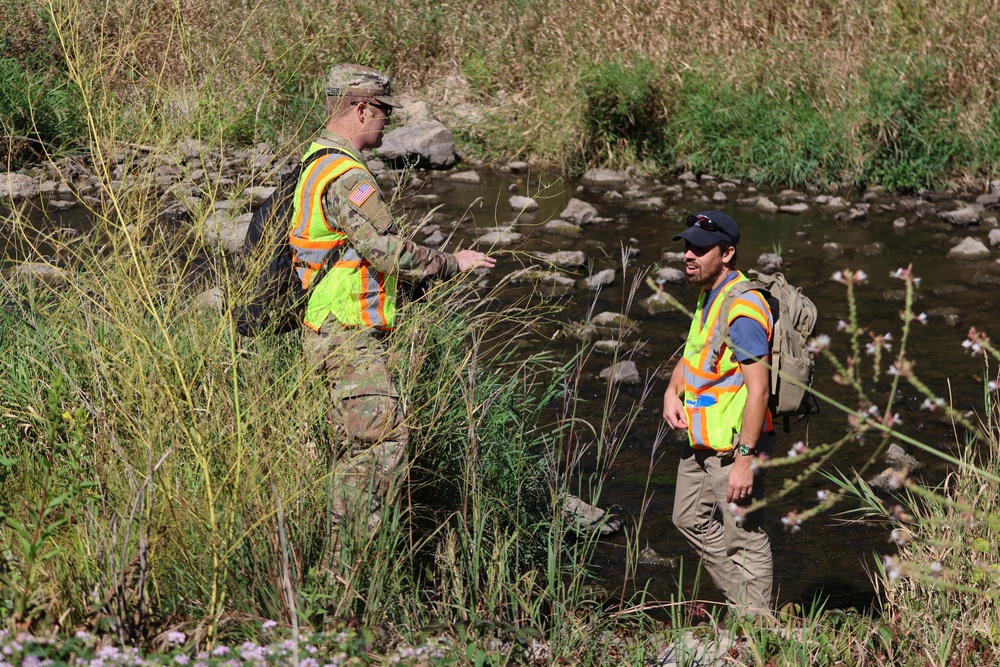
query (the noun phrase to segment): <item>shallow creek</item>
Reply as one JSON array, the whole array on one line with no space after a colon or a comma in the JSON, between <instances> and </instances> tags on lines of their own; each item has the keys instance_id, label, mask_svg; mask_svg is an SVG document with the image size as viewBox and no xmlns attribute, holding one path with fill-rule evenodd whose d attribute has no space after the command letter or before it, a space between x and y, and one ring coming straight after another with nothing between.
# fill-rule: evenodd
<instances>
[{"instance_id":1,"label":"shallow creek","mask_svg":"<svg viewBox=\"0 0 1000 667\"><path fill-rule=\"evenodd\" d=\"M514 229L528 237L524 243L501 250L497 273L512 271L532 262L522 251L582 250L594 265L575 274L580 278L607 268L616 269L616 280L596 294L580 283L566 300L565 321L585 322L589 310L620 312L637 274L664 265L663 252L682 250L682 243L671 241L688 213L722 207L740 223L739 268L756 268L758 256L779 250L784 260L783 272L819 306L818 332L833 336L833 351L843 360L849 353L847 337L837 332L838 321L849 319L845 287L830 279L834 272L847 268L864 270L870 279L856 290L860 324L877 333L893 332L893 352L884 352L884 372L898 347L905 284L889 274L910 264L921 280L914 312L928 312L927 325L915 324L907 351L924 383L963 410L981 409L983 364L961 347L970 326L1000 332L1000 268L993 259L957 262L945 256L952 245L969 234L985 240L985 229L959 230L930 216L923 218L898 210L846 223L814 205L803 215L766 214L735 206L736 192L722 205L697 200L698 191L655 212L631 211L628 199L606 204L600 191L580 188L575 181L495 175L476 186L431 180L421 192L439 194L442 219L472 215L455 236L471 243L473 227L502 227L517 219ZM639 303L653 292L642 280L628 315L638 322L642 333L628 338L627 350L645 341L633 358L647 383L623 389L615 408L617 420L649 390L639 417L607 475L600 503L623 515L631 532L642 516L636 541L640 549L651 547L662 559L642 559L634 580L624 587L644 586L655 599L665 601L677 591L676 556L693 556L671 524L673 485L680 449L677 434L667 435L655 449L669 360L686 335L689 319L675 310L651 316ZM816 506L818 491L832 487L827 479L814 476L769 509L779 603L827 596L832 607L867 606L874 595L869 576L878 553L893 552L887 529L862 526L841 515L849 504L813 519L794 532L783 528L780 519L786 512ZM903 381L896 404L904 433L943 450L954 451L956 440L950 423L919 407L924 398ZM826 407L807 424L792 424L789 434L779 431L778 454L800 439L815 445L840 439L847 431L846 415ZM559 216L572 197L592 203L605 221L584 226L578 239L545 234L540 225ZM614 360L596 352L588 357L581 388L583 418L600 423L607 383L598 374ZM627 541L621 534L603 543L599 552L607 585L622 587ZM841 448L827 468L848 472L866 463L876 438ZM820 359L813 386L851 407L857 404L855 396L833 382L831 364ZM518 185L518 194L534 194L540 209L518 216L509 204L511 183ZM929 454L906 448L926 465L922 477L935 484L941 480L945 470ZM802 472L801 465L769 471L769 490L776 491L783 480ZM697 289L670 283L664 287L693 310ZM540 336L529 345L530 351L566 347ZM622 247L637 250L623 279ZM843 255L833 259L823 246L832 241L843 246ZM684 566L684 589L689 596L694 567ZM870 478L887 467L880 457L865 475ZM890 380L883 371L878 386L884 398ZM894 228L893 219L906 216L906 228ZM847 193L844 198L859 202L861 193Z\"/></svg>"},{"instance_id":2,"label":"shallow creek","mask_svg":"<svg viewBox=\"0 0 1000 667\"><path fill-rule=\"evenodd\" d=\"M635 211L627 198L609 204L599 191L580 188L573 179L490 173L478 185L429 178L416 197L402 200L414 218L431 211L447 236L451 221L462 220L447 248L468 247L487 228L511 226L527 238L521 243L489 251L500 259L488 281L492 286L502 275L532 264L529 252L584 251L593 267L566 274L578 279L577 287L564 297L563 321L584 322L588 312L621 311L636 276L665 265L662 253L682 250L682 243L671 241L691 211L722 208L740 223L739 268L755 268L759 254L781 251L786 276L816 302L820 315L817 332L833 336L833 351L843 359L848 353L846 336L837 332L838 321L849 319L845 288L831 279L833 272L847 268L864 270L870 279L856 290L860 323L877 333L893 332L893 352L887 352L882 366L887 367L898 344L903 283L889 274L911 263L921 280L915 311L928 313L927 325L915 324L908 351L923 382L962 410L981 410L983 365L961 348L970 325L1000 336L1000 268L992 258L973 262L948 259L950 245L971 234L985 240L985 229L959 230L930 216L923 218L898 210L843 223L813 204L803 215L764 214L733 204L741 193L730 193L728 204L711 204L697 198L712 191L685 190L682 198L657 211ZM683 341L690 321L676 310L652 315L638 304L653 292L641 279L630 314L642 331L628 338L626 349L640 348L632 357L647 383L623 388L610 418L617 420L646 393L646 400L611 469L599 471L584 466L581 473L607 473L599 505L615 509L640 549L651 548L660 557L643 558L633 578L624 586L627 541L623 533L602 542L598 554L605 584L616 589L646 588L653 599L667 601L677 590L677 556L693 556L671 524L673 483L680 450L678 434L667 434L656 448L662 397L670 367L667 361ZM784 530L779 519L788 512L815 506L818 492L832 483L816 475L768 509L779 603L828 597L830 607L867 606L875 595L869 579L877 554L892 552L887 528L865 527L839 514L847 505L807 522L797 531ZM918 408L924 398L903 381L896 405L905 433L942 450L955 451L956 441L951 425L938 415ZM847 430L846 415L827 407L805 424L792 424L790 433L779 432L779 454L799 439L815 445L840 439ZM589 354L581 383L581 417L595 424L601 421L607 384L598 374L613 361L609 355ZM540 225L558 217L572 197L594 204L602 221L584 226L576 239L544 233ZM828 468L847 472L866 463L876 438L842 447ZM819 361L814 387L849 406L857 405L853 395L832 381L832 365ZM574 351L575 341L553 340L556 326L526 343L525 353ZM538 200L539 210L518 215L509 204L511 187ZM587 274L615 268L615 282L594 293L582 284ZM81 208L54 214L49 226L79 228L86 225ZM928 465L921 471L927 482L939 483L945 471L929 454L909 450ZM684 285L668 284L665 288L693 310L697 291ZM801 465L769 472L770 490L803 469ZM532 289L523 285L507 289L511 304ZM694 567L684 566L684 591L690 596ZM844 247L842 256L834 258L822 247L832 241ZM626 274L622 273L622 247L634 249ZM869 478L886 467L880 459L865 475ZM883 373L878 384L883 396L891 380ZM905 215L908 225L898 230L892 222ZM841 193L847 200L860 200L860 193ZM657 186L648 183L647 194L657 194ZM708 583L704 597L715 597ZM8 244L4 256L17 255Z\"/></svg>"}]
</instances>

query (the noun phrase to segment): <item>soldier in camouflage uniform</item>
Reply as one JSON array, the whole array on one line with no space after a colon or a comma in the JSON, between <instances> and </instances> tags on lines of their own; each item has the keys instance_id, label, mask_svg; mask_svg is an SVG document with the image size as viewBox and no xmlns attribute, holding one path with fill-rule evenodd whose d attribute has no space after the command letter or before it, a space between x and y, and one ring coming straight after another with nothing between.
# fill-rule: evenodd
<instances>
[{"instance_id":1,"label":"soldier in camouflage uniform","mask_svg":"<svg viewBox=\"0 0 1000 667\"><path fill-rule=\"evenodd\" d=\"M362 150L379 147L388 117L400 104L391 95L389 78L374 69L345 63L331 68L327 92L328 123L306 154L332 149L331 153L314 161L301 175L294 200L296 225L290 239L303 287L311 289L303 326L303 349L307 363L330 383L333 422L342 431L348 448L338 456L335 484L335 519L339 522L349 515L368 516L371 529L378 525L377 507L402 466L408 435L403 405L386 362L384 340L394 325L397 280L418 281L428 277L447 277L479 267L493 268L495 260L477 251L465 250L450 254L419 245L399 235L394 219L361 155Z\"/></svg>"}]
</instances>

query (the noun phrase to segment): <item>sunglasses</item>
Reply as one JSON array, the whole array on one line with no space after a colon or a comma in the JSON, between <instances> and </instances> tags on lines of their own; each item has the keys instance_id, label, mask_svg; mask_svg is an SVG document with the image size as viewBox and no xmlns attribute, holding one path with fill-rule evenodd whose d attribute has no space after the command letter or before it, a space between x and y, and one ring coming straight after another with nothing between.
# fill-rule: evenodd
<instances>
[{"instance_id":1,"label":"sunglasses","mask_svg":"<svg viewBox=\"0 0 1000 667\"><path fill-rule=\"evenodd\" d=\"M379 109L383 114L385 119L388 121L392 115L393 107L376 103L370 101L360 100L351 103L352 106L362 104Z\"/></svg>"},{"instance_id":2,"label":"sunglasses","mask_svg":"<svg viewBox=\"0 0 1000 667\"><path fill-rule=\"evenodd\" d=\"M733 240L731 234L717 223L706 216L702 215L692 215L687 218L686 222L688 227L696 226L706 231L720 233L724 235L732 241Z\"/></svg>"}]
</instances>

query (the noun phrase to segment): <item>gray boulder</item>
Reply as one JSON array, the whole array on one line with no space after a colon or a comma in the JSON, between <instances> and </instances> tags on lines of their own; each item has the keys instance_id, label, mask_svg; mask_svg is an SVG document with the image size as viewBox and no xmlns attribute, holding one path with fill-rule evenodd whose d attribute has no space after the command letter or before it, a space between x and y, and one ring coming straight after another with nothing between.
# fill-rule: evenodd
<instances>
[{"instance_id":1,"label":"gray boulder","mask_svg":"<svg viewBox=\"0 0 1000 667\"><path fill-rule=\"evenodd\" d=\"M985 207L997 207L1000 203L1000 193L991 193L989 194L983 194L978 196L976 200L977 205Z\"/></svg>"},{"instance_id":2,"label":"gray boulder","mask_svg":"<svg viewBox=\"0 0 1000 667\"><path fill-rule=\"evenodd\" d=\"M551 253L545 253L537 252L531 254L539 260L561 269L569 269L584 266L587 262L587 258L584 252L580 251L558 251Z\"/></svg>"},{"instance_id":3,"label":"gray boulder","mask_svg":"<svg viewBox=\"0 0 1000 667\"><path fill-rule=\"evenodd\" d=\"M580 236L582 232L582 228L568 221L557 219L546 222L541 228L543 232L571 238L576 238Z\"/></svg>"},{"instance_id":4,"label":"gray boulder","mask_svg":"<svg viewBox=\"0 0 1000 667\"><path fill-rule=\"evenodd\" d=\"M459 183L476 185L481 184L482 180L481 176L475 171L464 171L460 172L457 172L448 176L446 180Z\"/></svg>"},{"instance_id":5,"label":"gray boulder","mask_svg":"<svg viewBox=\"0 0 1000 667\"><path fill-rule=\"evenodd\" d=\"M244 195L250 199L251 205L255 209L261 206L267 199L273 195L277 188L273 186L252 186L244 189Z\"/></svg>"},{"instance_id":6,"label":"gray boulder","mask_svg":"<svg viewBox=\"0 0 1000 667\"><path fill-rule=\"evenodd\" d=\"M612 365L606 368L600 372L600 377L611 383L617 383L629 385L641 384L642 378L635 363L629 359Z\"/></svg>"},{"instance_id":7,"label":"gray boulder","mask_svg":"<svg viewBox=\"0 0 1000 667\"><path fill-rule=\"evenodd\" d=\"M575 280L556 271L547 270L536 266L533 266L510 273L507 279L512 283L516 284L527 283L532 283L562 288L574 288L576 284Z\"/></svg>"},{"instance_id":8,"label":"gray boulder","mask_svg":"<svg viewBox=\"0 0 1000 667\"><path fill-rule=\"evenodd\" d=\"M781 256L774 253L762 253L757 260L757 264L761 271L768 274L772 274L781 270L783 265L783 261Z\"/></svg>"},{"instance_id":9,"label":"gray boulder","mask_svg":"<svg viewBox=\"0 0 1000 667\"><path fill-rule=\"evenodd\" d=\"M433 111L430 105L425 101L409 95L404 94L397 96L398 101L402 104L402 108L396 110L399 118L396 122L403 125L411 124L420 120L433 120Z\"/></svg>"},{"instance_id":10,"label":"gray boulder","mask_svg":"<svg viewBox=\"0 0 1000 667\"><path fill-rule=\"evenodd\" d=\"M623 348L623 342L618 340L610 339L608 340L599 340L594 342L593 346L593 350L598 353L612 355L620 353Z\"/></svg>"},{"instance_id":11,"label":"gray boulder","mask_svg":"<svg viewBox=\"0 0 1000 667\"><path fill-rule=\"evenodd\" d=\"M193 302L195 307L200 310L207 311L221 312L225 306L225 301L222 288L217 286L208 289L195 296Z\"/></svg>"},{"instance_id":12,"label":"gray boulder","mask_svg":"<svg viewBox=\"0 0 1000 667\"><path fill-rule=\"evenodd\" d=\"M524 161L511 161L506 165L506 169L514 174L519 174L526 173L529 168L529 164Z\"/></svg>"},{"instance_id":13,"label":"gray boulder","mask_svg":"<svg viewBox=\"0 0 1000 667\"><path fill-rule=\"evenodd\" d=\"M980 241L973 237L965 237L960 243L949 250L947 256L954 259L964 259L971 260L984 259L990 257L990 250Z\"/></svg>"},{"instance_id":14,"label":"gray boulder","mask_svg":"<svg viewBox=\"0 0 1000 667\"><path fill-rule=\"evenodd\" d=\"M658 196L652 196L638 199L628 204L628 209L639 211L659 211L665 208L664 200Z\"/></svg>"},{"instance_id":15,"label":"gray boulder","mask_svg":"<svg viewBox=\"0 0 1000 667\"><path fill-rule=\"evenodd\" d=\"M981 218L979 206L966 206L953 211L942 212L938 216L955 226L962 227L978 224Z\"/></svg>"},{"instance_id":16,"label":"gray boulder","mask_svg":"<svg viewBox=\"0 0 1000 667\"><path fill-rule=\"evenodd\" d=\"M780 212L788 214L798 215L809 211L809 206L803 202L797 202L799 203L784 205L779 208Z\"/></svg>"},{"instance_id":17,"label":"gray boulder","mask_svg":"<svg viewBox=\"0 0 1000 667\"><path fill-rule=\"evenodd\" d=\"M824 208L830 211L838 211L848 207L849 203L841 197L837 196L828 199L823 205Z\"/></svg>"},{"instance_id":18,"label":"gray boulder","mask_svg":"<svg viewBox=\"0 0 1000 667\"><path fill-rule=\"evenodd\" d=\"M900 445L892 442L887 449L884 458L887 463L897 470L915 471L923 467L923 464L911 455L906 452Z\"/></svg>"},{"instance_id":19,"label":"gray boulder","mask_svg":"<svg viewBox=\"0 0 1000 667\"><path fill-rule=\"evenodd\" d=\"M437 230L428 235L423 241L423 245L434 247L438 247L445 242L446 238L440 230Z\"/></svg>"},{"instance_id":20,"label":"gray boulder","mask_svg":"<svg viewBox=\"0 0 1000 667\"><path fill-rule=\"evenodd\" d=\"M607 169L595 168L587 171L581 178L581 183L587 187L604 188L614 188L623 185L629 181L629 177L627 173L623 171L616 171Z\"/></svg>"},{"instance_id":21,"label":"gray boulder","mask_svg":"<svg viewBox=\"0 0 1000 667\"><path fill-rule=\"evenodd\" d=\"M39 182L35 179L28 176L12 172L0 173L0 200L6 199L10 199L16 202L31 198L38 196L40 189Z\"/></svg>"},{"instance_id":22,"label":"gray boulder","mask_svg":"<svg viewBox=\"0 0 1000 667\"><path fill-rule=\"evenodd\" d=\"M225 211L218 211L206 218L204 230L205 239L212 247L219 247L231 253L238 254L245 251L245 242L252 214L248 213L235 217Z\"/></svg>"},{"instance_id":23,"label":"gray boulder","mask_svg":"<svg viewBox=\"0 0 1000 667\"><path fill-rule=\"evenodd\" d=\"M601 200L607 203L616 203L624 199L624 195L620 192L616 190L606 190L601 196Z\"/></svg>"},{"instance_id":24,"label":"gray boulder","mask_svg":"<svg viewBox=\"0 0 1000 667\"><path fill-rule=\"evenodd\" d=\"M637 322L620 313L609 311L605 311L594 316L587 324L588 334L595 334L601 336L610 336L614 337L632 334L633 333L640 333L640 328Z\"/></svg>"},{"instance_id":25,"label":"gray boulder","mask_svg":"<svg viewBox=\"0 0 1000 667\"><path fill-rule=\"evenodd\" d=\"M560 214L559 218L581 225L589 223L597 214L597 210L593 205L575 198L569 201L564 211Z\"/></svg>"},{"instance_id":26,"label":"gray boulder","mask_svg":"<svg viewBox=\"0 0 1000 667\"><path fill-rule=\"evenodd\" d=\"M512 209L516 211L533 211L538 209L539 205L537 201L529 197L515 195L509 198L509 202Z\"/></svg>"},{"instance_id":27,"label":"gray boulder","mask_svg":"<svg viewBox=\"0 0 1000 667\"><path fill-rule=\"evenodd\" d=\"M15 277L36 280L52 286L63 284L69 281L69 273L59 267L43 262L27 262L17 266L13 272Z\"/></svg>"},{"instance_id":28,"label":"gray boulder","mask_svg":"<svg viewBox=\"0 0 1000 667\"><path fill-rule=\"evenodd\" d=\"M524 235L507 228L497 228L486 233L474 242L477 246L496 247L503 247L518 243L524 240Z\"/></svg>"},{"instance_id":29,"label":"gray boulder","mask_svg":"<svg viewBox=\"0 0 1000 667\"><path fill-rule=\"evenodd\" d=\"M565 500L563 511L563 515L571 520L572 524L578 532L587 533L594 531L599 532L601 536L609 536L620 530L621 525L620 521L610 518L604 510L591 505L572 495L568 495Z\"/></svg>"},{"instance_id":30,"label":"gray boulder","mask_svg":"<svg viewBox=\"0 0 1000 667\"><path fill-rule=\"evenodd\" d=\"M989 233L988 239L991 246L1000 246L1000 229L992 229Z\"/></svg>"},{"instance_id":31,"label":"gray boulder","mask_svg":"<svg viewBox=\"0 0 1000 667\"><path fill-rule=\"evenodd\" d=\"M833 260L838 259L844 255L844 249L842 245L836 242L827 242L823 244L823 249L824 253L828 259Z\"/></svg>"},{"instance_id":32,"label":"gray boulder","mask_svg":"<svg viewBox=\"0 0 1000 667\"><path fill-rule=\"evenodd\" d=\"M673 311L677 309L675 302L668 299L664 293L657 292L639 302L639 305L650 315L658 315L669 311Z\"/></svg>"},{"instance_id":33,"label":"gray boulder","mask_svg":"<svg viewBox=\"0 0 1000 667\"><path fill-rule=\"evenodd\" d=\"M456 163L455 141L451 132L440 122L433 120L418 120L411 124L391 131L384 135L382 145L376 150L381 157L391 162L406 161L416 162L417 166L435 168L448 168Z\"/></svg>"},{"instance_id":34,"label":"gray boulder","mask_svg":"<svg viewBox=\"0 0 1000 667\"><path fill-rule=\"evenodd\" d=\"M586 278L585 283L586 287L592 290L612 284L616 277L616 273L614 269L605 269Z\"/></svg>"},{"instance_id":35,"label":"gray boulder","mask_svg":"<svg viewBox=\"0 0 1000 667\"><path fill-rule=\"evenodd\" d=\"M682 271L676 268L670 267L665 267L658 270L654 277L655 282L660 285L669 283L674 284L683 284L686 280L686 274Z\"/></svg>"},{"instance_id":36,"label":"gray boulder","mask_svg":"<svg viewBox=\"0 0 1000 667\"><path fill-rule=\"evenodd\" d=\"M757 210L766 213L776 213L778 210L778 206L768 198L764 196L760 196L755 202L754 207Z\"/></svg>"}]
</instances>

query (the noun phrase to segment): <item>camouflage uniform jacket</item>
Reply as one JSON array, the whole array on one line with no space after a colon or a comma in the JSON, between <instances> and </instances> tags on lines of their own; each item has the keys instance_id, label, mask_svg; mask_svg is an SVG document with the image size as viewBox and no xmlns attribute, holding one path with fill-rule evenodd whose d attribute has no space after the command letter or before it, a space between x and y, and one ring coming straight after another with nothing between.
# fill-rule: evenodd
<instances>
[{"instance_id":1,"label":"camouflage uniform jacket","mask_svg":"<svg viewBox=\"0 0 1000 667\"><path fill-rule=\"evenodd\" d=\"M458 272L458 264L453 255L417 244L400 235L390 210L370 174L359 169L352 169L331 183L323 196L323 213L327 220L336 222L330 226L338 228L346 234L349 242L377 271L398 277L409 282L417 282L428 277L449 277ZM364 160L347 140L324 129L316 143L342 151L364 165ZM348 197L365 180L376 190L358 207Z\"/></svg>"}]
</instances>

